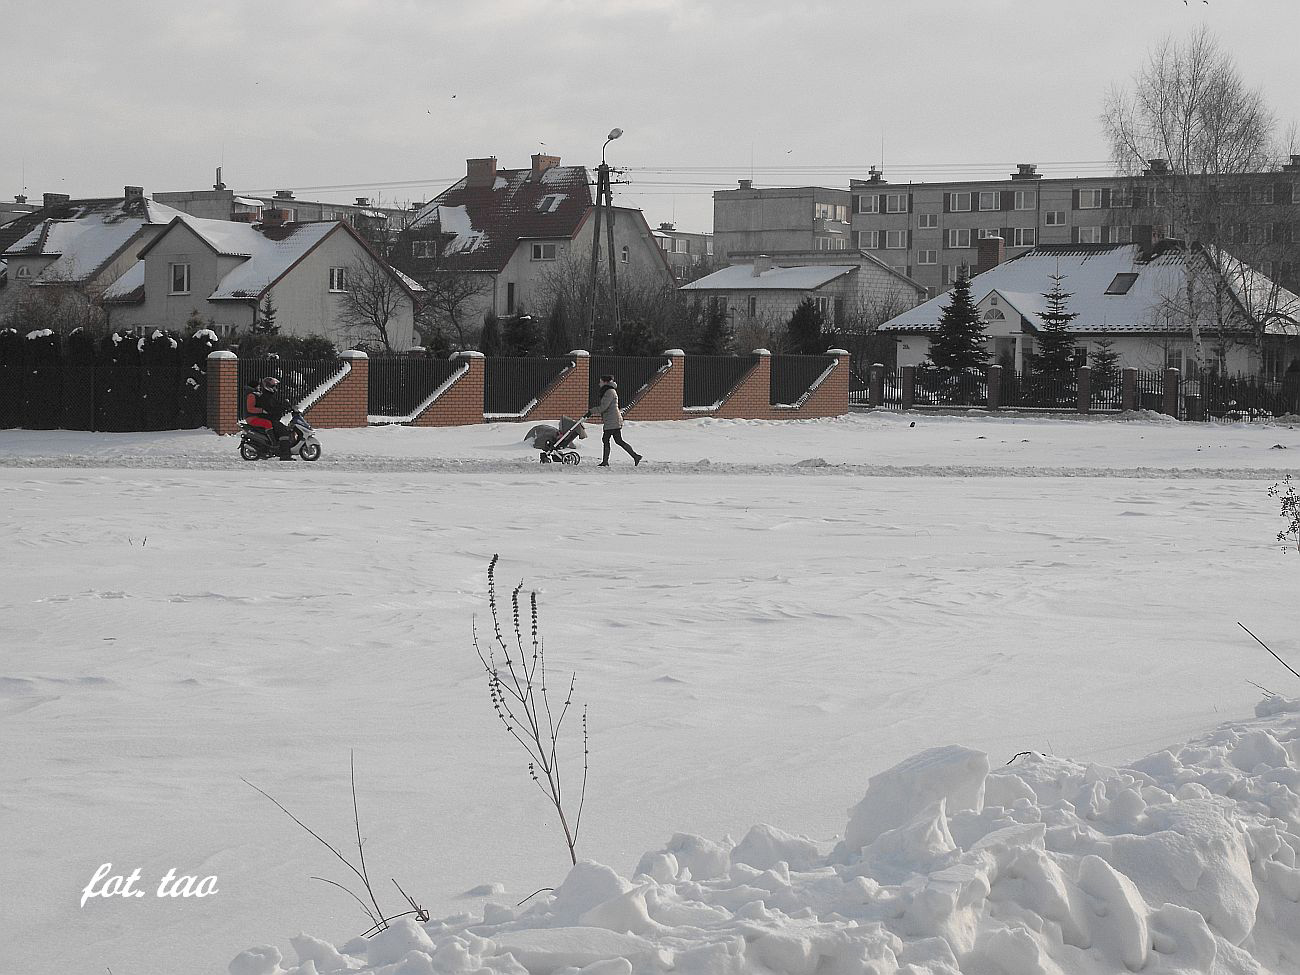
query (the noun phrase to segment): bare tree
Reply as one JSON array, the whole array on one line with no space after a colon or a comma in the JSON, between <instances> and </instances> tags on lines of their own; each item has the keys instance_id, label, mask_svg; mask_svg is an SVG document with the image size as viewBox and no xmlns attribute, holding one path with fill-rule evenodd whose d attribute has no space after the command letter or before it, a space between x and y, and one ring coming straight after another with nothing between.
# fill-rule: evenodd
<instances>
[{"instance_id":1,"label":"bare tree","mask_svg":"<svg viewBox=\"0 0 1300 975\"><path fill-rule=\"evenodd\" d=\"M481 299L491 291L491 279L486 275L463 271L448 267L441 267L420 275L419 279L426 292L417 323L417 327L427 343L433 331L444 329L454 334L459 348L470 348L475 334L482 320L483 309Z\"/></svg>"},{"instance_id":2,"label":"bare tree","mask_svg":"<svg viewBox=\"0 0 1300 975\"><path fill-rule=\"evenodd\" d=\"M410 295L391 269L372 259L360 258L345 268L345 293L340 318L351 334L352 339L360 344L381 346L386 353L391 354L406 350L395 347L395 341L405 337L394 334L400 310L403 304L410 301Z\"/></svg>"},{"instance_id":3,"label":"bare tree","mask_svg":"<svg viewBox=\"0 0 1300 975\"><path fill-rule=\"evenodd\" d=\"M1162 228L1199 246L1199 260L1187 259L1186 293L1181 300L1187 312L1213 304L1209 321L1227 323L1237 313L1246 320L1258 348L1270 323L1291 318L1289 291L1246 279L1285 278L1294 272L1290 256L1295 210L1290 181L1275 180L1282 158L1275 121L1260 89L1248 87L1230 56L1207 28L1202 27L1180 42L1169 36L1154 48L1127 88L1113 87L1107 96L1102 121L1118 172L1135 177L1128 221ZM1201 316L1189 318L1198 361L1206 364ZM1218 338L1221 346L1229 330L1223 327Z\"/></svg>"}]
</instances>

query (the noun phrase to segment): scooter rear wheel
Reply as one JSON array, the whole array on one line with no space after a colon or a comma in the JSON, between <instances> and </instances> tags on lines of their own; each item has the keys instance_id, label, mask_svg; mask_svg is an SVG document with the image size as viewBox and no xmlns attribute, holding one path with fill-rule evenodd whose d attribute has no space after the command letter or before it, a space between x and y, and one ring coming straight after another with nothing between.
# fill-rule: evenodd
<instances>
[{"instance_id":1,"label":"scooter rear wheel","mask_svg":"<svg viewBox=\"0 0 1300 975\"><path fill-rule=\"evenodd\" d=\"M255 461L259 459L260 455L260 451L252 444L248 442L242 442L239 448L239 452L242 458L247 461Z\"/></svg>"}]
</instances>

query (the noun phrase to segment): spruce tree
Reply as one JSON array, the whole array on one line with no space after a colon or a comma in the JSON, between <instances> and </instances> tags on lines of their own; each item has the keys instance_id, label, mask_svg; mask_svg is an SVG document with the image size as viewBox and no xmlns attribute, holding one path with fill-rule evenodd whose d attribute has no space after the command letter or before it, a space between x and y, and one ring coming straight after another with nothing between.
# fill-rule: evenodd
<instances>
[{"instance_id":1,"label":"spruce tree","mask_svg":"<svg viewBox=\"0 0 1300 975\"><path fill-rule=\"evenodd\" d=\"M1119 354L1114 351L1114 339L1104 338L1097 341L1097 347L1091 354L1091 381L1094 388L1101 389L1111 389L1119 382Z\"/></svg>"},{"instance_id":2,"label":"spruce tree","mask_svg":"<svg viewBox=\"0 0 1300 975\"><path fill-rule=\"evenodd\" d=\"M980 368L987 365L989 356L986 346L985 328L972 299L969 282L961 277L952 288L950 301L942 310L938 324L938 331L930 341L928 359L934 368L953 374L972 368Z\"/></svg>"},{"instance_id":3,"label":"spruce tree","mask_svg":"<svg viewBox=\"0 0 1300 975\"><path fill-rule=\"evenodd\" d=\"M564 357L573 349L573 344L570 334L563 299L559 298L555 303L547 320L545 342L545 351L548 356L555 357Z\"/></svg>"},{"instance_id":4,"label":"spruce tree","mask_svg":"<svg viewBox=\"0 0 1300 975\"><path fill-rule=\"evenodd\" d=\"M1078 315L1067 310L1068 299L1073 295L1063 290L1061 275L1052 275L1052 289L1043 295L1047 302L1047 309L1039 315L1041 323L1036 335L1037 350L1031 358L1034 371L1046 378L1067 380L1074 374L1074 337L1067 327Z\"/></svg>"},{"instance_id":5,"label":"spruce tree","mask_svg":"<svg viewBox=\"0 0 1300 975\"><path fill-rule=\"evenodd\" d=\"M514 357L528 357L536 355L541 351L543 340L538 324L532 316L522 313L511 318L506 319L504 323L503 354Z\"/></svg>"},{"instance_id":6,"label":"spruce tree","mask_svg":"<svg viewBox=\"0 0 1300 975\"><path fill-rule=\"evenodd\" d=\"M276 322L277 311L269 293L258 310L251 330L256 333L272 335L278 333L278 326Z\"/></svg>"},{"instance_id":7,"label":"spruce tree","mask_svg":"<svg viewBox=\"0 0 1300 975\"><path fill-rule=\"evenodd\" d=\"M488 312L485 317L478 343L478 350L485 356L500 356L504 354L503 342L497 317L493 312Z\"/></svg>"},{"instance_id":8,"label":"spruce tree","mask_svg":"<svg viewBox=\"0 0 1300 975\"><path fill-rule=\"evenodd\" d=\"M694 351L702 355L725 355L731 353L734 340L734 331L728 316L723 308L716 306L706 313L703 327L699 334Z\"/></svg>"},{"instance_id":9,"label":"spruce tree","mask_svg":"<svg viewBox=\"0 0 1300 975\"><path fill-rule=\"evenodd\" d=\"M811 297L806 297L795 310L787 324L787 332L793 354L806 355L822 354L826 349L826 343L822 335L824 317Z\"/></svg>"}]
</instances>

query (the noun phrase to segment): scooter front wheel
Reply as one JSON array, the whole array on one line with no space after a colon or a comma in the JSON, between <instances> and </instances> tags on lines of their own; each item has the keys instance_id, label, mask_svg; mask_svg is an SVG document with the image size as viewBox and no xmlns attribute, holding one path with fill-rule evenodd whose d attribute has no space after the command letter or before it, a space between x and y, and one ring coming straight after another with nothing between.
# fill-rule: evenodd
<instances>
[{"instance_id":1,"label":"scooter front wheel","mask_svg":"<svg viewBox=\"0 0 1300 975\"><path fill-rule=\"evenodd\" d=\"M239 452L242 458L247 461L255 461L259 459L260 453L258 449L251 443L246 441L240 443Z\"/></svg>"},{"instance_id":2,"label":"scooter front wheel","mask_svg":"<svg viewBox=\"0 0 1300 975\"><path fill-rule=\"evenodd\" d=\"M299 456L305 461L313 462L318 460L321 456L322 450L320 445L316 443L305 443L299 450Z\"/></svg>"}]
</instances>

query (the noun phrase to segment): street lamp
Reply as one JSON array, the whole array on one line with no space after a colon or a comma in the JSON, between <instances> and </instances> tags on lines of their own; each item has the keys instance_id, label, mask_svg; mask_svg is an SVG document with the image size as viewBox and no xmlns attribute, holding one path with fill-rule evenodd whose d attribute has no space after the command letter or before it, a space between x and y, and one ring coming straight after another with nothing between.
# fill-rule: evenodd
<instances>
[{"instance_id":1,"label":"street lamp","mask_svg":"<svg viewBox=\"0 0 1300 975\"><path fill-rule=\"evenodd\" d=\"M624 133L620 127L611 129L602 147L602 155L596 191L591 260L589 332L589 348L594 348L597 311L597 288L602 206L606 215L607 258L609 267L612 332L617 333L619 327L615 251L614 222L609 167L606 161L606 149L609 143L621 137Z\"/></svg>"},{"instance_id":2,"label":"street lamp","mask_svg":"<svg viewBox=\"0 0 1300 975\"><path fill-rule=\"evenodd\" d=\"M605 160L605 150L609 142L620 138L623 134L623 129L615 127L611 130L605 142L602 146L602 167L606 165Z\"/></svg>"}]
</instances>

